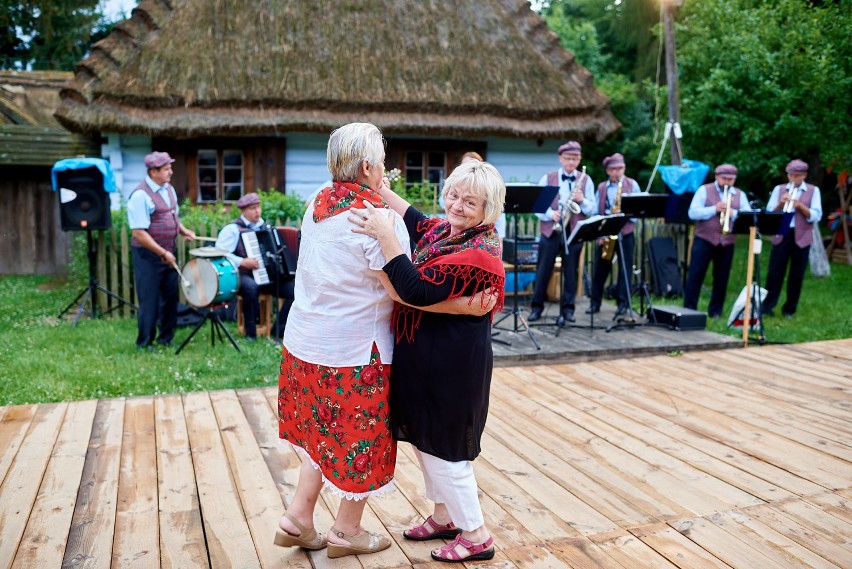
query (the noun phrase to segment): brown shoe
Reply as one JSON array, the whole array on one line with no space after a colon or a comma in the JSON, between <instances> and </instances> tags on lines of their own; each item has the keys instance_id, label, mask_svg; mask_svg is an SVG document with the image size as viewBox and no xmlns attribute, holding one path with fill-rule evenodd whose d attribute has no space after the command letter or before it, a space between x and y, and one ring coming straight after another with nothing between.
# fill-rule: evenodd
<instances>
[{"instance_id":1,"label":"brown shoe","mask_svg":"<svg viewBox=\"0 0 852 569\"><path fill-rule=\"evenodd\" d=\"M311 550L321 550L327 546L327 539L324 535L317 532L315 528L307 529L303 525L287 512L283 515L300 530L300 535L294 535L279 527L275 535L274 544L278 546L287 547L296 546Z\"/></svg>"},{"instance_id":2,"label":"brown shoe","mask_svg":"<svg viewBox=\"0 0 852 569\"><path fill-rule=\"evenodd\" d=\"M334 533L338 538L348 541L350 545L341 545L328 542L327 552L328 558L337 558L349 555L369 554L381 551L390 547L391 541L388 537L362 529L360 533L356 535L347 535L333 527L329 530Z\"/></svg>"}]
</instances>

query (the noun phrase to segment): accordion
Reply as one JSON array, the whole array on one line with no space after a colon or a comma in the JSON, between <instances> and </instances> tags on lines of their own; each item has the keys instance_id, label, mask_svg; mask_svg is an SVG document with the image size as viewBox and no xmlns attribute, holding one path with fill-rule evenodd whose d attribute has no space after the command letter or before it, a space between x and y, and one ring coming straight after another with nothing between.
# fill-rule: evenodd
<instances>
[{"instance_id":1,"label":"accordion","mask_svg":"<svg viewBox=\"0 0 852 569\"><path fill-rule=\"evenodd\" d=\"M274 229L268 226L259 231L246 231L241 233L241 238L246 251L247 257L256 259L260 261L260 267L252 271L253 277L259 286L281 279L295 278L298 253L298 245L299 233L296 228L284 227ZM296 251L292 251L294 241Z\"/></svg>"}]
</instances>

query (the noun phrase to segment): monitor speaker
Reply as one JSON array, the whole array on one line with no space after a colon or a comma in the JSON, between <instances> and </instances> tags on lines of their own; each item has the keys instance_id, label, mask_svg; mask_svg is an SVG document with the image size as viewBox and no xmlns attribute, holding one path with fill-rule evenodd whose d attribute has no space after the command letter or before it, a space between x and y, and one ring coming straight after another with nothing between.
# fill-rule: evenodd
<instances>
[{"instance_id":1,"label":"monitor speaker","mask_svg":"<svg viewBox=\"0 0 852 569\"><path fill-rule=\"evenodd\" d=\"M109 229L111 225L110 202L109 195L104 188L104 176L96 166L78 169L65 170L56 172L57 190L59 198L61 225L62 231L85 230L96 230Z\"/></svg>"}]
</instances>

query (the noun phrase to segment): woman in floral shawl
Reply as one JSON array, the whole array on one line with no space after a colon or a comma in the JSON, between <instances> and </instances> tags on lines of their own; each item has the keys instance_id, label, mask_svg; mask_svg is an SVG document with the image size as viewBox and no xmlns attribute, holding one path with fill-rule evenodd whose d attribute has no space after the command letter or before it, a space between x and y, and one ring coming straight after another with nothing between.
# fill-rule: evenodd
<instances>
[{"instance_id":1,"label":"woman in floral shawl","mask_svg":"<svg viewBox=\"0 0 852 569\"><path fill-rule=\"evenodd\" d=\"M429 219L383 185L380 194L394 211L402 215L410 237L417 245L411 258L399 244L393 229L393 219L380 215L372 205L350 210L349 218L359 226L352 231L376 237L388 262L383 268L393 286L392 296L399 300L393 314L396 342L391 395L391 421L394 438L414 445L423 472L427 497L435 503L433 514L423 523L403 533L406 538L419 541L442 538L452 542L431 552L434 560L455 562L493 558L493 540L484 524L471 462L480 454L480 441L487 415L493 359L490 337L491 316L502 309L505 277L498 237L493 224L502 211L506 188L498 171L489 163L474 161L459 165L447 179L442 193L447 219ZM481 294L471 300L490 310L480 316L423 311L420 307L448 299Z\"/></svg>"}]
</instances>

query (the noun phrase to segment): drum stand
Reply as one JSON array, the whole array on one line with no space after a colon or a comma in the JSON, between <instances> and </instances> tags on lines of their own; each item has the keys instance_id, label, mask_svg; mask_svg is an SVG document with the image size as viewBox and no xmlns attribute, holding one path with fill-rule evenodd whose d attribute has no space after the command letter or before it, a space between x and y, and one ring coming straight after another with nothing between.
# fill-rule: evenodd
<instances>
[{"instance_id":1,"label":"drum stand","mask_svg":"<svg viewBox=\"0 0 852 569\"><path fill-rule=\"evenodd\" d=\"M207 306L205 309L204 319L200 321L176 351L177 356L182 350L208 320L210 323L211 346L215 346L216 337L218 333L220 343L224 343L222 335L223 332L236 350L241 352L233 337L227 329L218 315L215 310L223 305ZM193 308L194 311L200 315L200 313L197 309Z\"/></svg>"}]
</instances>

